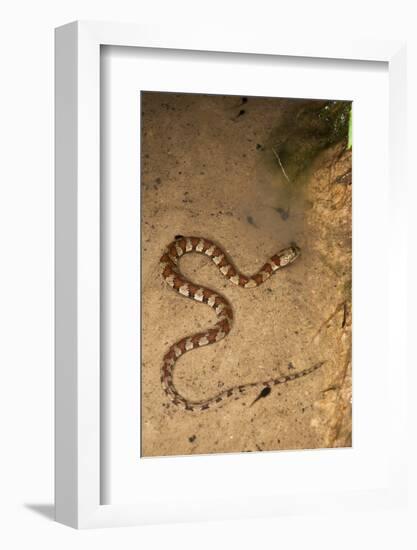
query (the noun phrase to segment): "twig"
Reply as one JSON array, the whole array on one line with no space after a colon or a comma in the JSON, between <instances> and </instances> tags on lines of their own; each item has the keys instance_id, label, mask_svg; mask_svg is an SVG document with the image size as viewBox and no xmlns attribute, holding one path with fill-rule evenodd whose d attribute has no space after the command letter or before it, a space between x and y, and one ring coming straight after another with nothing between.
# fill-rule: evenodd
<instances>
[{"instance_id":1,"label":"twig","mask_svg":"<svg viewBox=\"0 0 417 550\"><path fill-rule=\"evenodd\" d=\"M286 173L281 161L280 157L277 151L273 148L272 147L272 151L276 158L286 179L290 184L291 182L287 174Z\"/></svg>"},{"instance_id":2,"label":"twig","mask_svg":"<svg viewBox=\"0 0 417 550\"><path fill-rule=\"evenodd\" d=\"M343 307L343 314L342 327L343 329L346 325L347 317L347 304L348 303L344 302Z\"/></svg>"},{"instance_id":3,"label":"twig","mask_svg":"<svg viewBox=\"0 0 417 550\"><path fill-rule=\"evenodd\" d=\"M339 387L341 386L334 384L323 390L321 390L321 393L326 393L330 391L335 391L341 388Z\"/></svg>"},{"instance_id":4,"label":"twig","mask_svg":"<svg viewBox=\"0 0 417 550\"><path fill-rule=\"evenodd\" d=\"M327 324L343 309L343 314L342 327L343 329L346 323L347 309L347 307L346 302L344 301L337 305L336 309L333 312L321 325L313 337L311 341L313 342Z\"/></svg>"}]
</instances>

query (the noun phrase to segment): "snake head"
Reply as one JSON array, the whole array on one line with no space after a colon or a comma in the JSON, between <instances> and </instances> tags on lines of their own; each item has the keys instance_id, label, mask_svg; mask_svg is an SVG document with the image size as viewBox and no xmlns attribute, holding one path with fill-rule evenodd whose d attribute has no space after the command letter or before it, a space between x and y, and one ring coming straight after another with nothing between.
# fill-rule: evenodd
<instances>
[{"instance_id":1,"label":"snake head","mask_svg":"<svg viewBox=\"0 0 417 550\"><path fill-rule=\"evenodd\" d=\"M287 265L293 262L299 256L301 252L299 248L295 243L290 243L292 244L288 247L284 249L279 253L280 261L280 266L282 267Z\"/></svg>"}]
</instances>

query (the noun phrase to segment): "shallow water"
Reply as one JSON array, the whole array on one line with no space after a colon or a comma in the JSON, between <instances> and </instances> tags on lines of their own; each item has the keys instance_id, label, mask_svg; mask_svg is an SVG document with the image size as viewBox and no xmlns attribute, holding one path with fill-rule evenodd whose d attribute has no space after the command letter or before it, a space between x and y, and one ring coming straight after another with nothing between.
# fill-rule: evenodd
<instances>
[{"instance_id":1,"label":"shallow water","mask_svg":"<svg viewBox=\"0 0 417 550\"><path fill-rule=\"evenodd\" d=\"M350 317L351 243L351 186L334 182L351 168L351 155L337 144L321 153L296 181L277 155L277 136L284 135L304 100L253 98L155 93L142 94L142 398L142 456L315 448L351 445ZM305 378L274 388L269 395L250 406L256 395L248 395L237 401L227 402L222 408L200 413L183 412L170 403L160 384L160 368L163 355L176 340L208 327L215 322L215 315L209 307L181 297L166 286L159 274L158 261L164 248L177 234L204 236L221 244L244 274L254 273L272 255L294 241L301 249L301 256L291 266L280 271L260 287L251 290L235 287L222 276L209 259L196 255L187 255L181 261L181 270L192 281L220 291L231 301L236 321L230 334L220 343L186 353L176 365L174 380L181 393L194 400L208 397L227 387L263 380L305 368L318 361L326 361L322 368Z\"/></svg>"}]
</instances>

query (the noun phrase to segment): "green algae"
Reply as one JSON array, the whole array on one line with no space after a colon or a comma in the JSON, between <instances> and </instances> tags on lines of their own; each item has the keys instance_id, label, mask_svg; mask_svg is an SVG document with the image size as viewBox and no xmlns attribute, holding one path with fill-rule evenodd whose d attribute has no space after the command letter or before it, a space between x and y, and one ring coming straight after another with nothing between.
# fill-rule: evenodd
<instances>
[{"instance_id":1,"label":"green algae","mask_svg":"<svg viewBox=\"0 0 417 550\"><path fill-rule=\"evenodd\" d=\"M272 133L271 140L272 144L271 149L272 154L276 161L276 168L283 174L288 182L295 184L303 182L302 175L306 174L309 167L318 154L327 148L336 144L345 142L347 148L349 141L349 131L351 107L351 101L309 101L301 101L299 110L289 112L284 123Z\"/></svg>"}]
</instances>

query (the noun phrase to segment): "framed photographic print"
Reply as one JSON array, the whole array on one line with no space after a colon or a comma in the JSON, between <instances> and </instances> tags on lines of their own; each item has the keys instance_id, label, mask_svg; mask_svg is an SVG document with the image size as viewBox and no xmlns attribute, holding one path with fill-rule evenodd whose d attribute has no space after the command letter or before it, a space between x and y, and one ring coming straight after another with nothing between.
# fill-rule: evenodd
<instances>
[{"instance_id":1,"label":"framed photographic print","mask_svg":"<svg viewBox=\"0 0 417 550\"><path fill-rule=\"evenodd\" d=\"M273 38L221 33L215 37L203 29L195 34L117 24L76 22L56 30L56 519L75 528L221 518L257 517L292 512L398 505L405 497L404 450L405 296L397 291L406 248L403 223L404 45L385 41L293 44Z\"/></svg>"}]
</instances>

